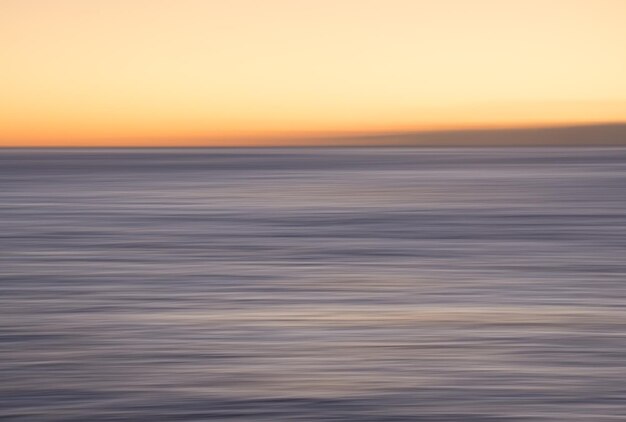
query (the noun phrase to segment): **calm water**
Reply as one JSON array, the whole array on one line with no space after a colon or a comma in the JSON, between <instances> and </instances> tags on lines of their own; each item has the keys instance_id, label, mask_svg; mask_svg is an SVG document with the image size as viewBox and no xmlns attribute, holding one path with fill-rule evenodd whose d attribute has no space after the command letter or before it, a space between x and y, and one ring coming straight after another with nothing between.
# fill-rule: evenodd
<instances>
[{"instance_id":1,"label":"calm water","mask_svg":"<svg viewBox=\"0 0 626 422\"><path fill-rule=\"evenodd\" d=\"M432 421L441 422L525 421L602 422L626 419L626 149L357 149L0 151L0 419L8 421Z\"/></svg>"}]
</instances>

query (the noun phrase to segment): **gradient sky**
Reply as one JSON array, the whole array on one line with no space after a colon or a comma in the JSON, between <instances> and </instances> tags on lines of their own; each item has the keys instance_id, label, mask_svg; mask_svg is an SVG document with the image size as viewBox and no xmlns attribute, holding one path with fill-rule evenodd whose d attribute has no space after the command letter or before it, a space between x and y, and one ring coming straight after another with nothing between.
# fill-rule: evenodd
<instances>
[{"instance_id":1,"label":"gradient sky","mask_svg":"<svg viewBox=\"0 0 626 422\"><path fill-rule=\"evenodd\" d=\"M0 146L60 145L232 145L269 142L260 139L344 133L626 121L626 0L0 0Z\"/></svg>"}]
</instances>

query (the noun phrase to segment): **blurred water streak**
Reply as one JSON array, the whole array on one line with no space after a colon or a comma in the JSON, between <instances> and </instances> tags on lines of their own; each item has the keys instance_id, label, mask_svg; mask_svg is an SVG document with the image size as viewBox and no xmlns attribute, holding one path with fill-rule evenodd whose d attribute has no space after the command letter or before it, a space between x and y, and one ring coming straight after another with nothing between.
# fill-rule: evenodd
<instances>
[{"instance_id":1,"label":"blurred water streak","mask_svg":"<svg viewBox=\"0 0 626 422\"><path fill-rule=\"evenodd\" d=\"M0 153L0 416L7 421L525 421L619 421L626 419L626 149L389 149L107 150L5 150Z\"/></svg>"}]
</instances>

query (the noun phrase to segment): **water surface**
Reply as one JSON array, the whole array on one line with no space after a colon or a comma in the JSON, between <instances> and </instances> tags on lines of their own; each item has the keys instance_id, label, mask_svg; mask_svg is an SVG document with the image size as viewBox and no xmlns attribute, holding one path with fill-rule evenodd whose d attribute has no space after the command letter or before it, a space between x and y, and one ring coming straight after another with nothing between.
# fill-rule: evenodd
<instances>
[{"instance_id":1,"label":"water surface","mask_svg":"<svg viewBox=\"0 0 626 422\"><path fill-rule=\"evenodd\" d=\"M7 421L399 421L472 422L497 421L606 422L626 419L626 149L591 148L571 149L390 149L4 150L0 154L0 417Z\"/></svg>"}]
</instances>

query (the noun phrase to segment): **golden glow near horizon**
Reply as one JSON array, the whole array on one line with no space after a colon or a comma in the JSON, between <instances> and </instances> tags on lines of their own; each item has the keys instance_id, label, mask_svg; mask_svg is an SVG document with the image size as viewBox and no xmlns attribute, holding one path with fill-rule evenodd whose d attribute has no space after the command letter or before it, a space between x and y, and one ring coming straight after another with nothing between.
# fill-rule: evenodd
<instances>
[{"instance_id":1,"label":"golden glow near horizon","mask_svg":"<svg viewBox=\"0 0 626 422\"><path fill-rule=\"evenodd\" d=\"M626 121L626 0L0 0L0 146L63 145L128 145L241 144L243 139L287 138L308 135L483 126L530 125Z\"/></svg>"}]
</instances>

